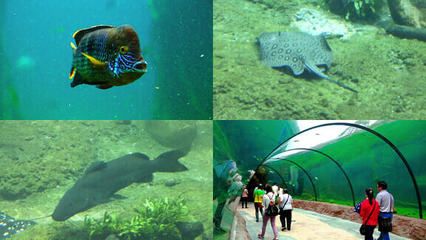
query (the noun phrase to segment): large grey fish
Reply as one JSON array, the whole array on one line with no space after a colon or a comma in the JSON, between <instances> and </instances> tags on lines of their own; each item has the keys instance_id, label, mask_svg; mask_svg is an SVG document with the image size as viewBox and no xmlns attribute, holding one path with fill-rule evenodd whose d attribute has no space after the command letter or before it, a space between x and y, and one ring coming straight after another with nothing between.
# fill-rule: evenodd
<instances>
[{"instance_id":1,"label":"large grey fish","mask_svg":"<svg viewBox=\"0 0 426 240\"><path fill-rule=\"evenodd\" d=\"M302 74L306 69L318 76L334 83L346 89L356 92L357 91L342 83L331 79L322 72L325 71L319 67L330 68L332 61L332 51L324 36L314 36L301 32L270 32L268 33L263 33L259 36L258 41L260 48L261 61L266 65L275 68L289 67L292 71L294 75L298 76Z\"/></svg>"},{"instance_id":2,"label":"large grey fish","mask_svg":"<svg viewBox=\"0 0 426 240\"><path fill-rule=\"evenodd\" d=\"M154 160L150 160L145 154L139 153L129 154L114 160L107 162L95 162L87 168L84 174L64 195L52 214L52 218L57 221L64 221L76 214L91 208L102 203L108 202L115 193L133 183L152 182L154 172L178 172L188 170L185 166L177 161L188 153L178 150L173 150L162 154Z\"/></svg>"},{"instance_id":3,"label":"large grey fish","mask_svg":"<svg viewBox=\"0 0 426 240\"><path fill-rule=\"evenodd\" d=\"M17 220L1 211L0 214L0 240L4 239L9 238L13 235L22 231L28 227L35 224L35 222L34 221L26 220Z\"/></svg>"}]
</instances>

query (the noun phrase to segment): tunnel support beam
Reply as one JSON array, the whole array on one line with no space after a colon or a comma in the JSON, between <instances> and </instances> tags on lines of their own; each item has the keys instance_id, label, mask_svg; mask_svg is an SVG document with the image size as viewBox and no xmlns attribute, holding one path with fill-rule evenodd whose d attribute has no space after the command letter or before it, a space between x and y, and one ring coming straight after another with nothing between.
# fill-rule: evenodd
<instances>
[{"instance_id":1,"label":"tunnel support beam","mask_svg":"<svg viewBox=\"0 0 426 240\"><path fill-rule=\"evenodd\" d=\"M328 123L322 124L308 128L288 138L271 151L271 153L266 156L263 160L260 165L261 165L267 160L273 156L270 156L284 144L292 139L297 136L305 132L318 128L329 126L347 126L356 128L364 130L374 135L386 143L387 145L391 147L393 151L397 154L405 166L411 178L411 180L415 189L418 204L419 214L419 218L422 219L423 217L423 213L421 196L419 188L416 179L412 170L408 162L405 157L401 152L391 141L381 134L365 126L353 123L340 122Z\"/></svg>"}]
</instances>

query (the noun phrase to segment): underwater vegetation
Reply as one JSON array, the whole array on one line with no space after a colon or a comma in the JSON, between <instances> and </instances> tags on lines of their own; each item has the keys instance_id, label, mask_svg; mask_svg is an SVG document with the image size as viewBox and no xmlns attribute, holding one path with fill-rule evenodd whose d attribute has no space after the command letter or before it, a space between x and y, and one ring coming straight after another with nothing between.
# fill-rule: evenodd
<instances>
[{"instance_id":1,"label":"underwater vegetation","mask_svg":"<svg viewBox=\"0 0 426 240\"><path fill-rule=\"evenodd\" d=\"M88 217L85 218L84 223L84 227L88 234L90 240L103 240L110 235L114 235L119 239L127 240L146 239L168 239L173 240L184 239L178 226L184 221L187 220L188 208L183 198L155 198L155 199L147 199L143 206L134 210L136 211L136 215L129 219L122 218L116 215L105 212L103 218L98 220ZM195 234L197 236L201 234L203 229L199 229Z\"/></svg>"},{"instance_id":2,"label":"underwater vegetation","mask_svg":"<svg viewBox=\"0 0 426 240\"><path fill-rule=\"evenodd\" d=\"M325 2L331 9L341 13L346 19L359 20L373 20L378 17L376 13L378 12L381 6L383 6L384 0L324 0Z\"/></svg>"}]
</instances>

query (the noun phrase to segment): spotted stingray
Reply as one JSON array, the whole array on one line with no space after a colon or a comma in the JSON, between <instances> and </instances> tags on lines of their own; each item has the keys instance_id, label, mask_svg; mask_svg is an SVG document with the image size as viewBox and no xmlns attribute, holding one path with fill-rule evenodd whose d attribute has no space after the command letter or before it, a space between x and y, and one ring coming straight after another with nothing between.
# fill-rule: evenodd
<instances>
[{"instance_id":1,"label":"spotted stingray","mask_svg":"<svg viewBox=\"0 0 426 240\"><path fill-rule=\"evenodd\" d=\"M337 84L346 89L356 92L357 91L340 82L330 79L323 71L331 67L332 59L332 51L324 36L314 36L301 32L270 32L268 33L263 33L259 36L258 41L260 47L261 61L266 65L275 68L289 67L292 71L294 75L299 76L307 69L314 74L322 78ZM325 67L325 69L319 68L321 67Z\"/></svg>"},{"instance_id":2,"label":"spotted stingray","mask_svg":"<svg viewBox=\"0 0 426 240\"><path fill-rule=\"evenodd\" d=\"M4 239L9 238L14 234L18 233L22 231L28 227L35 224L35 222L34 221L26 220L17 220L10 216L2 212L0 212L0 240Z\"/></svg>"}]
</instances>

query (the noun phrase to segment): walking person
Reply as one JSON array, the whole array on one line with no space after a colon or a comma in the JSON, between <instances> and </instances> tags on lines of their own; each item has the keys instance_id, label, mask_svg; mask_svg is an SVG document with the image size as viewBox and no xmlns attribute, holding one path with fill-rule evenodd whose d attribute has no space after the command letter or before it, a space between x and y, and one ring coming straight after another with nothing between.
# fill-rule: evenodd
<instances>
[{"instance_id":1,"label":"walking person","mask_svg":"<svg viewBox=\"0 0 426 240\"><path fill-rule=\"evenodd\" d=\"M287 229L289 231L291 230L292 214L292 206L293 200L291 195L289 194L287 189L284 189L282 195L280 195L280 201L279 205L280 211L280 220L282 228L280 229L283 231Z\"/></svg>"},{"instance_id":2,"label":"walking person","mask_svg":"<svg viewBox=\"0 0 426 240\"><path fill-rule=\"evenodd\" d=\"M260 212L263 217L263 207L262 203L263 199L263 195L265 194L262 184L259 184L258 188L254 190L254 204L255 210L256 222L259 222L259 210Z\"/></svg>"},{"instance_id":3,"label":"walking person","mask_svg":"<svg viewBox=\"0 0 426 240\"><path fill-rule=\"evenodd\" d=\"M378 219L380 211L380 207L378 201L377 202L374 198L373 188L368 188L365 190L366 198L361 204L360 213L360 215L362 219L362 225L360 231L361 234L365 236L364 240L373 240L373 236L374 230L378 223Z\"/></svg>"},{"instance_id":4,"label":"walking person","mask_svg":"<svg viewBox=\"0 0 426 240\"><path fill-rule=\"evenodd\" d=\"M246 186L244 186L241 199L242 204L242 208L248 208L247 206L248 198L248 194L249 194L248 190Z\"/></svg>"},{"instance_id":5,"label":"walking person","mask_svg":"<svg viewBox=\"0 0 426 240\"><path fill-rule=\"evenodd\" d=\"M380 234L378 240L390 240L389 234L392 230L392 220L394 209L394 199L392 195L387 190L388 187L386 182L384 181L379 181L377 184L377 188L379 192L376 197L376 199L380 206L380 212L378 221Z\"/></svg>"},{"instance_id":6,"label":"walking person","mask_svg":"<svg viewBox=\"0 0 426 240\"><path fill-rule=\"evenodd\" d=\"M266 230L266 226L269 220L270 220L272 229L274 234L274 239L272 240L278 240L278 231L275 223L276 217L278 214L278 210L279 212L277 205L279 200L278 195L274 194L271 186L266 184L265 189L267 193L263 196L263 200L262 204L265 209L263 216L263 221L262 230L260 234L258 234L258 239L264 239L264 237Z\"/></svg>"}]
</instances>

